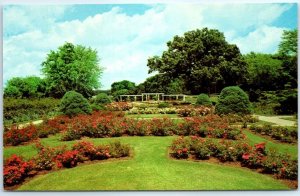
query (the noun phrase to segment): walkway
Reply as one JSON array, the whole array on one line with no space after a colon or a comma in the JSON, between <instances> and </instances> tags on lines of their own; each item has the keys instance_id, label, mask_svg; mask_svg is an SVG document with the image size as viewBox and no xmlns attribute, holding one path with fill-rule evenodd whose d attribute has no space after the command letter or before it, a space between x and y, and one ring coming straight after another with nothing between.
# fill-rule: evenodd
<instances>
[{"instance_id":1,"label":"walkway","mask_svg":"<svg viewBox=\"0 0 300 196\"><path fill-rule=\"evenodd\" d=\"M259 118L257 119L268 122L273 123L280 126L294 126L298 124L294 121L286 120L281 118L287 117L291 117L289 116L267 116L255 115L254 116Z\"/></svg>"}]
</instances>

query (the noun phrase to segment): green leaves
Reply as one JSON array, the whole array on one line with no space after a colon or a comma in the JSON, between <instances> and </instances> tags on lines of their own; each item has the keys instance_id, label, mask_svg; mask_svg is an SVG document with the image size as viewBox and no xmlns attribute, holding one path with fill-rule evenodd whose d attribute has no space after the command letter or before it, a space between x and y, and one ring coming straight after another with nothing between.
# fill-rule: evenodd
<instances>
[{"instance_id":1,"label":"green leaves","mask_svg":"<svg viewBox=\"0 0 300 196\"><path fill-rule=\"evenodd\" d=\"M215 29L204 28L186 32L183 37L175 36L172 41L167 42L168 50L164 51L161 57L155 56L148 59L149 73L156 71L162 74L166 75L172 79L178 78L182 78L185 83L185 87L193 93L193 94L201 92L209 92L213 89L219 88L223 88L224 86L240 84L245 81L247 72L246 67L239 50L236 45L234 45L227 43L223 34Z\"/></svg>"},{"instance_id":2,"label":"green leaves","mask_svg":"<svg viewBox=\"0 0 300 196\"><path fill-rule=\"evenodd\" d=\"M99 79L104 69L98 65L99 61L96 50L79 45L74 46L72 43L65 43L64 45L58 48L58 51L51 51L48 55L47 59L42 64L42 71L46 77L47 83L47 90L51 96L58 97L62 97L67 91L74 90L81 93L86 97L91 95L93 89L100 87Z\"/></svg>"}]
</instances>

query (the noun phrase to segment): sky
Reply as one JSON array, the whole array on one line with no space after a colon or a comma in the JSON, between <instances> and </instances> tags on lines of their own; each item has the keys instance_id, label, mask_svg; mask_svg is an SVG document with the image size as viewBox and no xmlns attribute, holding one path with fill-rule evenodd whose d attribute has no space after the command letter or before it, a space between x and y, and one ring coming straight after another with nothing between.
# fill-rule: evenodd
<instances>
[{"instance_id":1,"label":"sky","mask_svg":"<svg viewBox=\"0 0 300 196\"><path fill-rule=\"evenodd\" d=\"M243 55L250 52L276 53L283 31L297 28L297 5L292 3L278 4L273 3L263 4L180 4L143 4L71 5L5 5L3 11L3 84L13 77L22 77L34 75L43 77L41 70L41 63L46 59L47 55L51 50L55 50L66 42L70 42L95 49L98 53L100 66L105 68L100 80L102 90L109 89L113 82L124 80L129 80L139 84L149 77L147 63L147 59L155 55L161 56L162 52L167 49L166 42L171 40L176 35L182 36L184 32L206 27L219 30L224 33L227 41L231 44L236 44Z\"/></svg>"}]
</instances>

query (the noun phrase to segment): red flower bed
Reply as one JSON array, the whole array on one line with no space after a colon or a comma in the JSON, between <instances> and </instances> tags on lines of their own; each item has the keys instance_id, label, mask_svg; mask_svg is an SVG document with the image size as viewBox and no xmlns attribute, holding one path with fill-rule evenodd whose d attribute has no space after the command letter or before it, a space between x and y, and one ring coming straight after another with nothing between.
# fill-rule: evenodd
<instances>
[{"instance_id":1,"label":"red flower bed","mask_svg":"<svg viewBox=\"0 0 300 196\"><path fill-rule=\"evenodd\" d=\"M13 155L5 161L4 166L3 172L4 186L10 186L21 183L29 174L33 169L34 167L34 162L32 161L27 161L29 162L23 161L23 159L22 158L17 156L18 155Z\"/></svg>"},{"instance_id":2,"label":"red flower bed","mask_svg":"<svg viewBox=\"0 0 300 196\"><path fill-rule=\"evenodd\" d=\"M36 139L38 136L38 132L35 126L31 124L28 126L23 128L19 128L16 126L12 126L9 130L4 133L4 143L5 145L9 145L10 144L15 146L20 144L24 142L30 141Z\"/></svg>"},{"instance_id":3,"label":"red flower bed","mask_svg":"<svg viewBox=\"0 0 300 196\"><path fill-rule=\"evenodd\" d=\"M210 157L214 157L218 158L221 162L230 161L240 161L242 166L251 168L260 169L265 173L274 174L276 177L294 180L298 179L298 165L297 160L292 160L289 156L280 154L273 150L268 152L265 147L265 143L254 144L254 147L249 146L249 144L242 142L234 142L226 140L222 140L218 142L214 140L201 138L196 136L190 137L180 137L174 140L171 146L171 155L176 158L188 158L190 155L198 159L209 159Z\"/></svg>"},{"instance_id":4,"label":"red flower bed","mask_svg":"<svg viewBox=\"0 0 300 196\"><path fill-rule=\"evenodd\" d=\"M75 150L70 150L63 152L63 153L56 156L55 158L56 166L59 168L63 167L70 168L77 166L78 162L82 162L82 159L79 153L79 151Z\"/></svg>"}]
</instances>

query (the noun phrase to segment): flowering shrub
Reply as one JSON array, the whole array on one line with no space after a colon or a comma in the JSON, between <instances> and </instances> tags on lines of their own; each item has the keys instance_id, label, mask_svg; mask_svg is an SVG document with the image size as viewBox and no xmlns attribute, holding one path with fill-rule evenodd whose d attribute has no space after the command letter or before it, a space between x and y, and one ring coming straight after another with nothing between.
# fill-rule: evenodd
<instances>
[{"instance_id":1,"label":"flowering shrub","mask_svg":"<svg viewBox=\"0 0 300 196\"><path fill-rule=\"evenodd\" d=\"M250 146L246 143L242 142L234 142L226 140L222 140L218 142L209 138L207 139L201 138L197 136L185 137L181 136L176 139L172 142L170 155L178 159L183 158L188 158L190 154L191 156L197 159L208 159L211 157L216 157L219 161L223 162L230 161L240 161L242 165L251 168L261 169L265 173L275 174L274 175L280 178L292 179L293 180L297 179L298 173L298 168L297 160L293 160L288 156L280 154L273 150L267 152L265 147L265 143L254 144L254 147Z\"/></svg>"},{"instance_id":2,"label":"flowering shrub","mask_svg":"<svg viewBox=\"0 0 300 196\"><path fill-rule=\"evenodd\" d=\"M4 186L10 186L21 183L30 173L33 169L34 167L34 163L31 161L25 162L22 158L17 156L18 155L12 155L11 157L6 160L5 161L3 171Z\"/></svg>"},{"instance_id":3,"label":"flowering shrub","mask_svg":"<svg viewBox=\"0 0 300 196\"><path fill-rule=\"evenodd\" d=\"M185 139L184 137L179 137L173 141L171 147L171 155L176 158L180 159L183 158L183 159L188 158L188 152L190 145L190 141Z\"/></svg>"},{"instance_id":4,"label":"flowering shrub","mask_svg":"<svg viewBox=\"0 0 300 196\"><path fill-rule=\"evenodd\" d=\"M183 107L182 107L177 110L177 114L181 117L185 117L200 116L204 116L210 114L212 114L212 108L204 106L199 106L195 107L191 106L185 106Z\"/></svg>"},{"instance_id":5,"label":"flowering shrub","mask_svg":"<svg viewBox=\"0 0 300 196\"><path fill-rule=\"evenodd\" d=\"M133 108L133 105L131 103L125 102L113 102L107 105L106 106L107 109L111 111L127 111Z\"/></svg>"},{"instance_id":6,"label":"flowering shrub","mask_svg":"<svg viewBox=\"0 0 300 196\"><path fill-rule=\"evenodd\" d=\"M38 151L38 155L33 158L33 160L35 163L35 170L39 171L44 170L50 170L54 168L56 164L55 163L55 158L58 154L62 154L65 150L66 152L66 146L58 147L54 148L50 147L46 147L41 144L42 143L37 142L36 145L36 147Z\"/></svg>"},{"instance_id":7,"label":"flowering shrub","mask_svg":"<svg viewBox=\"0 0 300 196\"><path fill-rule=\"evenodd\" d=\"M79 151L75 150L69 150L64 152L60 154L58 154L55 158L56 166L59 168L63 167L70 168L77 166L77 163L83 161L80 155L79 156Z\"/></svg>"},{"instance_id":8,"label":"flowering shrub","mask_svg":"<svg viewBox=\"0 0 300 196\"><path fill-rule=\"evenodd\" d=\"M262 135L267 135L273 138L282 142L290 143L297 142L298 136L298 132L297 127L287 127L277 126L266 125L262 126L250 126L250 130L256 133L258 133Z\"/></svg>"},{"instance_id":9,"label":"flowering shrub","mask_svg":"<svg viewBox=\"0 0 300 196\"><path fill-rule=\"evenodd\" d=\"M118 141L107 145L100 145L96 146L92 143L87 141L81 141L74 144L71 150L67 150L65 146L51 147L43 146L40 142L36 142L36 147L38 151L38 155L34 157L29 161L25 161L20 157L13 155L9 158L5 160L3 173L4 179L4 186L10 186L18 184L22 182L26 177L34 175L38 171L56 169L63 168L61 167L69 168L76 167L78 163L82 162L86 160L100 160L107 159L112 157L116 158L125 157L130 155L130 146L126 144L122 144Z\"/></svg>"},{"instance_id":10,"label":"flowering shrub","mask_svg":"<svg viewBox=\"0 0 300 196\"><path fill-rule=\"evenodd\" d=\"M35 139L38 137L38 133L36 128L34 125L30 124L29 126L23 128L19 128L16 126L12 126L9 130L4 133L4 144L7 145L11 144L11 145L15 146L20 144L24 142L30 141Z\"/></svg>"}]
</instances>

